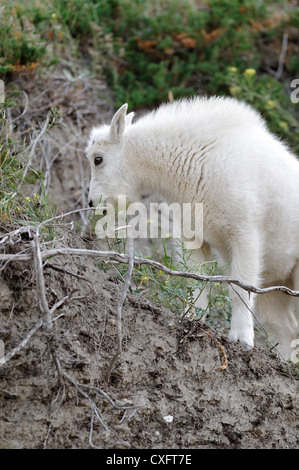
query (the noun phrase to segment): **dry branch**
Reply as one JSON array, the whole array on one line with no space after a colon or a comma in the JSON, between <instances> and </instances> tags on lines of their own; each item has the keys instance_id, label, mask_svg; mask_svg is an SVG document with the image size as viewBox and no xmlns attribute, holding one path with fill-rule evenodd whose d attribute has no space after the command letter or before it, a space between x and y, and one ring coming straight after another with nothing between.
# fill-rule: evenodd
<instances>
[{"instance_id":1,"label":"dry branch","mask_svg":"<svg viewBox=\"0 0 299 470\"><path fill-rule=\"evenodd\" d=\"M42 319L40 319L17 346L13 349L6 355L2 358L1 365L2 366L6 365L9 361L25 347L31 338L42 325L43 324Z\"/></svg>"},{"instance_id":2,"label":"dry branch","mask_svg":"<svg viewBox=\"0 0 299 470\"><path fill-rule=\"evenodd\" d=\"M283 71L283 68L287 51L288 41L288 33L285 31L283 34L281 51L280 54L279 58L279 62L277 70L274 76L275 79L278 80L280 79Z\"/></svg>"},{"instance_id":3,"label":"dry branch","mask_svg":"<svg viewBox=\"0 0 299 470\"><path fill-rule=\"evenodd\" d=\"M128 257L129 258L128 265L128 270L124 279L124 282L120 300L117 307L117 313L116 324L117 332L118 346L117 350L112 359L110 364L108 376L108 379L114 366L117 358L121 354L122 350L122 310L123 306L131 281L134 264L133 239L127 233L128 247L129 252Z\"/></svg>"},{"instance_id":4,"label":"dry branch","mask_svg":"<svg viewBox=\"0 0 299 470\"><path fill-rule=\"evenodd\" d=\"M247 284L241 280L232 278L228 276L219 275L213 276L209 276L191 272L173 270L158 262L152 260L134 256L133 260L134 266L146 265L172 276L189 278L204 282L223 283L233 284L243 289L248 292L259 294L264 294L276 291L279 291L295 297L299 297L299 291L293 290L285 286L272 286L264 288L260 288ZM66 256L70 255L81 256L89 256L99 258L104 258L104 263L117 263L128 264L130 260L129 255L111 251L103 251L83 249L61 248L57 248L58 249L45 250L41 252L41 256L42 260L57 256ZM30 261L33 256L29 253L22 254L0 254L0 261Z\"/></svg>"},{"instance_id":5,"label":"dry branch","mask_svg":"<svg viewBox=\"0 0 299 470\"><path fill-rule=\"evenodd\" d=\"M34 265L36 277L36 284L38 301L43 323L44 330L48 333L52 329L52 325L51 314L46 297L46 293L42 262L39 239L38 234L35 234L31 244L33 255Z\"/></svg>"},{"instance_id":6,"label":"dry branch","mask_svg":"<svg viewBox=\"0 0 299 470\"><path fill-rule=\"evenodd\" d=\"M54 270L59 272L68 274L79 279L81 279L89 283L92 283L92 281L86 277L85 276L74 273L71 271L49 263L44 267L46 268L50 268Z\"/></svg>"},{"instance_id":7,"label":"dry branch","mask_svg":"<svg viewBox=\"0 0 299 470\"><path fill-rule=\"evenodd\" d=\"M46 133L48 126L50 118L49 112L48 114L42 128L37 136L34 140L26 150L27 152L31 151L30 156L27 163L23 173L22 178L17 189L18 193L19 192L24 182L29 168L31 164L32 159L34 155L35 149L37 144L45 133Z\"/></svg>"}]
</instances>

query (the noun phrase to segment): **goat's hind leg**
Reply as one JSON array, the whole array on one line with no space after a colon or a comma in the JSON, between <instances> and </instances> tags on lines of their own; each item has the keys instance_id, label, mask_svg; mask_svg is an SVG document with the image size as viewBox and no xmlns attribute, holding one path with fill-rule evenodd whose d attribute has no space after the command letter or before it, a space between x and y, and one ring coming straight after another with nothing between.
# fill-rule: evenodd
<instances>
[{"instance_id":1,"label":"goat's hind leg","mask_svg":"<svg viewBox=\"0 0 299 470\"><path fill-rule=\"evenodd\" d=\"M261 322L267 330L269 329L270 334L269 338L272 343L278 342L277 349L285 359L289 358L291 351L291 341L296 338L296 331L297 329L295 319L291 307L291 297L283 292L275 291L270 293L257 295L256 304L256 308L255 308L257 315Z\"/></svg>"},{"instance_id":2,"label":"goat's hind leg","mask_svg":"<svg viewBox=\"0 0 299 470\"><path fill-rule=\"evenodd\" d=\"M265 294L258 294L256 301L256 312L263 325L269 330L271 342L278 341L277 349L285 359L289 358L292 351L292 341L299 338L298 324L299 312L299 297L292 297L285 293L277 291ZM279 285L285 285L299 292L299 262L297 262L293 270L291 278L288 282L279 282ZM296 311L297 321L294 314ZM264 287L270 287L269 285Z\"/></svg>"}]
</instances>

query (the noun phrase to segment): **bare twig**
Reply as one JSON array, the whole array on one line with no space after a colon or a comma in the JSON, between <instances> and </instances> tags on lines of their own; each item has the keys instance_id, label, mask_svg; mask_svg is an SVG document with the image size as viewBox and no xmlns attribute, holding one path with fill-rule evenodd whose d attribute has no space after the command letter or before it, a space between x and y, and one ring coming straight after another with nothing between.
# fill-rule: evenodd
<instances>
[{"instance_id":1,"label":"bare twig","mask_svg":"<svg viewBox=\"0 0 299 470\"><path fill-rule=\"evenodd\" d=\"M64 297L54 304L49 313L50 313L51 316L60 306L69 301L69 297L68 295Z\"/></svg>"},{"instance_id":2,"label":"bare twig","mask_svg":"<svg viewBox=\"0 0 299 470\"><path fill-rule=\"evenodd\" d=\"M94 445L93 442L92 438L93 432L94 414L98 415L97 409L94 403L90 403L91 407L91 419L90 426L89 439L89 443L91 448L100 449L100 447ZM105 422L104 423L101 417L100 421L102 425L104 425L105 428L107 433L109 432L108 428Z\"/></svg>"},{"instance_id":3,"label":"bare twig","mask_svg":"<svg viewBox=\"0 0 299 470\"><path fill-rule=\"evenodd\" d=\"M34 264L36 276L36 283L37 293L40 311L41 312L44 330L48 333L52 328L51 312L50 311L46 297L45 289L45 285L40 247L38 234L34 234L34 238L31 242L31 244L33 255Z\"/></svg>"},{"instance_id":4,"label":"bare twig","mask_svg":"<svg viewBox=\"0 0 299 470\"><path fill-rule=\"evenodd\" d=\"M279 62L277 70L274 76L275 80L279 80L282 74L283 70L284 62L287 50L288 40L288 33L285 31L283 35L282 41L282 45L280 54L279 58Z\"/></svg>"},{"instance_id":5,"label":"bare twig","mask_svg":"<svg viewBox=\"0 0 299 470\"><path fill-rule=\"evenodd\" d=\"M98 387L90 386L86 384L81 384L75 380L70 376L62 369L59 360L57 364L60 378L69 382L74 385L80 394L89 401L91 408L91 416L90 439L90 446L95 447L92 442L93 425L94 417L94 413L104 428L106 432L109 432L109 428L103 419L100 412L98 408L94 402L90 397L83 389L94 391L99 393L109 402L112 407L118 410L137 410L145 405L125 406L119 406L110 398L108 394Z\"/></svg>"},{"instance_id":6,"label":"bare twig","mask_svg":"<svg viewBox=\"0 0 299 470\"><path fill-rule=\"evenodd\" d=\"M80 384L82 383L78 384L80 387L84 388L100 393L111 406L115 409L120 411L121 410L134 410L146 406L142 404L140 405L124 406L120 406L115 403L108 394L98 387L87 385L89 384Z\"/></svg>"},{"instance_id":7,"label":"bare twig","mask_svg":"<svg viewBox=\"0 0 299 470\"><path fill-rule=\"evenodd\" d=\"M1 366L5 365L18 353L25 347L31 338L42 325L43 324L42 319L40 319L17 346L6 355L2 358L1 365Z\"/></svg>"},{"instance_id":8,"label":"bare twig","mask_svg":"<svg viewBox=\"0 0 299 470\"><path fill-rule=\"evenodd\" d=\"M137 257L134 256L133 261L136 266L144 265L148 265L157 270L163 271L165 273L172 276L189 278L204 282L223 283L234 284L247 291L259 294L265 294L276 291L279 291L291 296L299 297L299 291L293 290L285 286L272 286L264 288L260 288L247 284L240 280L232 278L228 276L219 275L213 276L201 275L197 273L173 270L158 262L149 259ZM43 260L51 257L72 255L79 256L89 256L99 258L104 258L106 263L117 263L128 264L130 259L128 255L112 251L103 251L83 249L61 248L57 248L57 249L45 250L41 252L41 257ZM32 259L31 253L25 253L23 254L0 254L0 261L28 261Z\"/></svg>"},{"instance_id":9,"label":"bare twig","mask_svg":"<svg viewBox=\"0 0 299 470\"><path fill-rule=\"evenodd\" d=\"M22 176L22 178L17 189L18 193L23 184L27 174L29 168L31 164L32 158L34 156L35 148L37 144L41 138L45 133L47 130L49 122L50 116L48 112L46 119L42 128L38 135L26 150L27 152L31 150L29 158Z\"/></svg>"},{"instance_id":10,"label":"bare twig","mask_svg":"<svg viewBox=\"0 0 299 470\"><path fill-rule=\"evenodd\" d=\"M63 213L45 220L41 222L38 226L34 225L28 225L22 226L15 230L7 233L0 234L0 244L13 244L14 242L13 240L16 238L20 239L20 235L24 233L28 233L29 239L33 238L31 232L37 231L39 234L41 227L47 224L54 221L63 219L63 218L76 213L80 212L91 211L95 211L97 208L91 208L82 208L70 211L66 213ZM10 261L12 255L8 255L0 254L0 261ZM31 256L27 257L26 259L19 258L21 259L14 258L15 261L26 261L31 259Z\"/></svg>"},{"instance_id":11,"label":"bare twig","mask_svg":"<svg viewBox=\"0 0 299 470\"><path fill-rule=\"evenodd\" d=\"M59 272L65 273L70 275L79 279L81 279L87 282L92 283L92 281L86 277L85 276L74 273L71 271L61 267L48 263L45 267L45 268L49 268L48 267Z\"/></svg>"},{"instance_id":12,"label":"bare twig","mask_svg":"<svg viewBox=\"0 0 299 470\"><path fill-rule=\"evenodd\" d=\"M96 209L97 208L93 208L85 207L87 208L82 208L70 211L66 213L62 213L57 216L53 217L43 221L38 225L38 229L39 229L44 225L54 221L55 220L60 220L66 217L67 216L72 215L79 212L92 211L90 210L95 211ZM34 228L33 226L32 228Z\"/></svg>"},{"instance_id":13,"label":"bare twig","mask_svg":"<svg viewBox=\"0 0 299 470\"><path fill-rule=\"evenodd\" d=\"M26 346L31 338L38 330L42 325L43 327L43 320L41 317L40 319L34 326L27 334L19 344L6 355L2 358L2 362L1 365L5 365L6 364L17 354ZM50 314L54 313L56 309L60 306L66 301L67 297L65 297L60 301L55 304L52 308L50 312ZM57 320L60 316L57 316L53 321Z\"/></svg>"},{"instance_id":14,"label":"bare twig","mask_svg":"<svg viewBox=\"0 0 299 470\"><path fill-rule=\"evenodd\" d=\"M27 93L23 90L22 91L22 92L25 98L25 103L24 108L21 114L20 114L16 117L10 121L10 125L14 123L25 115L28 109L29 102L29 98Z\"/></svg>"},{"instance_id":15,"label":"bare twig","mask_svg":"<svg viewBox=\"0 0 299 470\"><path fill-rule=\"evenodd\" d=\"M13 241L12 240L17 237L20 238L20 235L27 232L30 238L31 237L30 230L30 229L34 227L24 226L22 226L17 229L11 232L6 233L4 234L0 234L0 244L5 243L8 241L9 243L13 243Z\"/></svg>"},{"instance_id":16,"label":"bare twig","mask_svg":"<svg viewBox=\"0 0 299 470\"><path fill-rule=\"evenodd\" d=\"M117 332L118 346L117 350L112 359L110 364L108 376L108 379L114 366L117 358L121 354L122 350L122 310L123 306L131 281L134 263L133 240L131 236L127 233L128 249L129 252L128 257L128 270L124 279L124 282L120 300L117 307L117 313L116 326Z\"/></svg>"}]
</instances>

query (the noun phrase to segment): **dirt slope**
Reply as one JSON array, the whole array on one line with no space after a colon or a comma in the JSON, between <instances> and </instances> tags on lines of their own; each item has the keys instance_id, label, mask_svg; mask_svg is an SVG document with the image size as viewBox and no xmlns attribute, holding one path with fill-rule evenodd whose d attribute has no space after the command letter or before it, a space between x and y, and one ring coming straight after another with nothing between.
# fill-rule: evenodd
<instances>
[{"instance_id":1,"label":"dirt slope","mask_svg":"<svg viewBox=\"0 0 299 470\"><path fill-rule=\"evenodd\" d=\"M63 369L76 383L99 388L102 390L83 388L67 380L60 383L42 328L34 334L26 347L1 369L1 411L0 448L87 448L91 445L104 448L195 448L297 448L299 443L298 400L298 381L287 372L287 368L271 353L258 349L248 352L198 322L181 321L170 312L138 296L129 295L124 305L123 316L124 350L108 380L107 375L109 365L116 348L115 314L122 285L112 273L101 272L95 259L86 257L58 257L48 260L44 270L49 307L69 294L71 300L55 311L55 317L63 315L55 321L55 347ZM39 319L32 263L13 262L6 268L1 290L2 297L1 332L7 353L18 344ZM63 242L72 247L88 247L87 243L70 232ZM27 250L29 241L22 241L18 249ZM221 371L225 353L228 367ZM121 407L133 407L139 408L125 410Z\"/></svg>"}]
</instances>

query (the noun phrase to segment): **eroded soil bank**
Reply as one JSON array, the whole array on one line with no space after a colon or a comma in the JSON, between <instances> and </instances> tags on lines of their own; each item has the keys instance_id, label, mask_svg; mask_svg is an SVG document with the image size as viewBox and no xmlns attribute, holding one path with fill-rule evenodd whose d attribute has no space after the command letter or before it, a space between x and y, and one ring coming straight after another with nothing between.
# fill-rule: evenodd
<instances>
[{"instance_id":1,"label":"eroded soil bank","mask_svg":"<svg viewBox=\"0 0 299 470\"><path fill-rule=\"evenodd\" d=\"M43 330L39 328L25 347L0 369L1 377L0 395L1 409L0 448L88 448L94 446L105 448L180 448L184 449L249 448L297 448L299 443L298 400L298 380L273 353L257 348L249 352L244 350L237 344L230 344L225 337L199 322L182 321L171 312L137 295L128 295L123 308L123 351L107 381L110 362L116 350L116 309L121 293L122 284L113 273L100 270L96 259L82 256L57 257L48 259L44 267L47 300L51 308L67 295L70 299L55 311L54 332L54 346L64 371L71 380L60 380ZM7 353L17 346L38 321L40 316L36 294L36 283L32 262L11 262L6 268L1 281L1 337ZM63 242L74 248L89 248L89 242L70 232ZM17 251L29 250L29 241L25 239L18 242ZM227 360L227 368L221 369L225 355Z\"/></svg>"}]
</instances>

